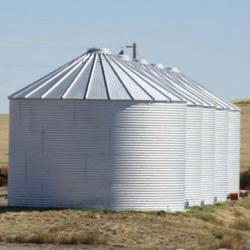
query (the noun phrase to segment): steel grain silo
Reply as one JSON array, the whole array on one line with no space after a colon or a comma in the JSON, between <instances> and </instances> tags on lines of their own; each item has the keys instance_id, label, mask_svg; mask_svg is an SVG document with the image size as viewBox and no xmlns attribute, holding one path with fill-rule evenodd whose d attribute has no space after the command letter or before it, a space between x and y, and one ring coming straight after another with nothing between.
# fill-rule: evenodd
<instances>
[{"instance_id":1,"label":"steel grain silo","mask_svg":"<svg viewBox=\"0 0 250 250\"><path fill-rule=\"evenodd\" d=\"M210 107L209 103L207 102L198 95L197 95L184 86L176 82L176 80L169 76L167 76L163 70L164 68L161 64L152 65L146 64L145 61L141 61L137 60L138 62L147 74L154 78L158 80L159 84L171 89L172 91L176 91L180 96L187 101L186 124L186 148L185 157L186 161L185 174L185 181L183 184L185 187L185 200L189 206L195 206L200 205L202 200L201 193L201 137L200 137L202 125L202 111L203 107Z\"/></svg>"},{"instance_id":2,"label":"steel grain silo","mask_svg":"<svg viewBox=\"0 0 250 250\"><path fill-rule=\"evenodd\" d=\"M222 98L217 96L198 83L193 80L189 77L180 72L179 71L178 77L184 81L198 91L199 91L209 98L213 100L217 103L217 107L215 115L215 161L214 182L214 186L215 196L218 201L225 201L227 196L231 192L239 192L239 162L240 120L240 110L234 105Z\"/></svg>"},{"instance_id":3,"label":"steel grain silo","mask_svg":"<svg viewBox=\"0 0 250 250\"><path fill-rule=\"evenodd\" d=\"M9 206L46 207L107 208L122 210L165 210L176 211L184 209L185 195L183 186L185 175L185 129L186 103L183 99L152 81L147 81L146 77L124 66L120 57L111 55L107 49L98 49L94 48L35 82L10 96L10 149L9 178Z\"/></svg>"},{"instance_id":4,"label":"steel grain silo","mask_svg":"<svg viewBox=\"0 0 250 250\"><path fill-rule=\"evenodd\" d=\"M203 200L205 204L210 204L214 202L214 200L221 201L225 201L227 196L227 176L228 156L226 148L227 148L228 136L227 137L228 115L230 105L224 101L210 94L210 95L190 84L186 77L182 77L181 72L176 68L168 68L163 71L161 70L165 68L160 65L153 65L156 67L152 70L160 74L164 73L166 78L179 86L184 90L187 90L196 97L200 98L201 109L196 101L195 105L187 105L186 128L186 156L185 187L186 199L191 207L193 205L198 205L200 200ZM200 188L201 190L202 199L198 200ZM200 154L199 148L202 149ZM197 105L200 110L197 110ZM200 125L196 126L198 122Z\"/></svg>"},{"instance_id":5,"label":"steel grain silo","mask_svg":"<svg viewBox=\"0 0 250 250\"><path fill-rule=\"evenodd\" d=\"M210 204L214 202L214 144L215 122L214 118L217 105L214 101L194 89L177 77L179 72L178 68L167 68L163 70L155 65L155 67L147 66L150 69L155 73L162 76L168 83L170 82L183 93L185 93L186 98L188 98L193 101L187 105L186 126L186 159L185 182L185 196L189 206L197 206L204 202L206 204Z\"/></svg>"}]
</instances>

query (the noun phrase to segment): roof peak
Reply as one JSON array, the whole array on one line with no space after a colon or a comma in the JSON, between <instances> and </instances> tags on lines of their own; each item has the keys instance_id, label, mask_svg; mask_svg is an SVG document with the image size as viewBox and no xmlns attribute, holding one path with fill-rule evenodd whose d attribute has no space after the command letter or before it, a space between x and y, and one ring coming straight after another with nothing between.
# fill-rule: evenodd
<instances>
[{"instance_id":1,"label":"roof peak","mask_svg":"<svg viewBox=\"0 0 250 250\"><path fill-rule=\"evenodd\" d=\"M87 51L87 53L100 53L111 54L110 50L108 48L104 48L92 47L91 49L90 47Z\"/></svg>"}]
</instances>

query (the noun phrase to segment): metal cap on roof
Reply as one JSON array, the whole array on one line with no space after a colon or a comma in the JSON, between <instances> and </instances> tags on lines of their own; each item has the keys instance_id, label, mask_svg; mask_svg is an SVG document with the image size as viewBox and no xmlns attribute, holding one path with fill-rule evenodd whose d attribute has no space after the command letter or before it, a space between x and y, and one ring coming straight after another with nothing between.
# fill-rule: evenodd
<instances>
[{"instance_id":1,"label":"metal cap on roof","mask_svg":"<svg viewBox=\"0 0 250 250\"><path fill-rule=\"evenodd\" d=\"M87 51L87 53L100 53L111 54L110 50L108 48L104 48L92 47L91 49L90 47Z\"/></svg>"},{"instance_id":2,"label":"metal cap on roof","mask_svg":"<svg viewBox=\"0 0 250 250\"><path fill-rule=\"evenodd\" d=\"M119 55L118 57L123 60L126 61L131 61L131 58L127 55Z\"/></svg>"},{"instance_id":3,"label":"metal cap on roof","mask_svg":"<svg viewBox=\"0 0 250 250\"><path fill-rule=\"evenodd\" d=\"M145 65L149 64L147 60L145 59L134 59L134 61L140 64Z\"/></svg>"},{"instance_id":4,"label":"metal cap on roof","mask_svg":"<svg viewBox=\"0 0 250 250\"><path fill-rule=\"evenodd\" d=\"M152 63L154 64L150 64L153 66L160 69L164 69L165 68L163 64L159 63Z\"/></svg>"},{"instance_id":5,"label":"metal cap on roof","mask_svg":"<svg viewBox=\"0 0 250 250\"><path fill-rule=\"evenodd\" d=\"M167 67L168 70L172 72L178 73L181 71L176 67Z\"/></svg>"},{"instance_id":6,"label":"metal cap on roof","mask_svg":"<svg viewBox=\"0 0 250 250\"><path fill-rule=\"evenodd\" d=\"M91 48L84 54L57 69L33 83L20 90L9 97L11 99L72 99L95 100L136 100L155 101L178 102L185 102L182 98L163 88L153 81L151 81L133 68L129 68L125 64L127 57L121 57L117 55L112 55L108 49L104 48Z\"/></svg>"}]
</instances>

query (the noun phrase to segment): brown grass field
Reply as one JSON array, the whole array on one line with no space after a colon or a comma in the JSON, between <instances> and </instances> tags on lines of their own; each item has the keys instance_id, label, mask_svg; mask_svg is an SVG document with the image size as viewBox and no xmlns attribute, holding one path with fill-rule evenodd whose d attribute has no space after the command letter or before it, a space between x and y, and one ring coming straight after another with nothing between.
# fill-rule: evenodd
<instances>
[{"instance_id":1,"label":"brown grass field","mask_svg":"<svg viewBox=\"0 0 250 250\"><path fill-rule=\"evenodd\" d=\"M249 169L250 169L250 98L245 98L247 99L243 99L235 100L234 102L237 106L241 108L241 171L245 171Z\"/></svg>"},{"instance_id":2,"label":"brown grass field","mask_svg":"<svg viewBox=\"0 0 250 250\"><path fill-rule=\"evenodd\" d=\"M94 250L96 245L106 247L101 249L185 249L217 249L221 248L234 249L249 249L245 247L250 244L250 199L247 199L200 208L193 208L185 213L166 213L162 211L154 212L122 212L86 210L21 210L8 208L5 206L6 200L0 198L0 235L0 241L4 242L21 243L39 244L69 245L67 249L76 249L69 244L79 245L92 245Z\"/></svg>"},{"instance_id":3,"label":"brown grass field","mask_svg":"<svg viewBox=\"0 0 250 250\"><path fill-rule=\"evenodd\" d=\"M8 121L9 123L9 118L8 114L0 114L0 168L6 169L8 165L8 157L7 152L8 154L8 144L9 130L9 126Z\"/></svg>"}]
</instances>

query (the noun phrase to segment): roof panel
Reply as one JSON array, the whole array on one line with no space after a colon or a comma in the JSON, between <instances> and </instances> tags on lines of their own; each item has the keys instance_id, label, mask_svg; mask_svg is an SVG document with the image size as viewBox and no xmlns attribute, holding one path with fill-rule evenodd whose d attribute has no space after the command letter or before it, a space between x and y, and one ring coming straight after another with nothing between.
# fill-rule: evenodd
<instances>
[{"instance_id":1,"label":"roof panel","mask_svg":"<svg viewBox=\"0 0 250 250\"><path fill-rule=\"evenodd\" d=\"M61 71L60 71L52 77L48 79L40 84L35 88L26 94L25 98L41 98L43 94L44 94L51 88L61 79L69 72L73 69L76 64L75 62L74 64L72 64ZM77 63L79 63L78 61Z\"/></svg>"},{"instance_id":2,"label":"roof panel","mask_svg":"<svg viewBox=\"0 0 250 250\"><path fill-rule=\"evenodd\" d=\"M63 99L83 99L85 94L86 90L89 80L91 71L93 64L93 60L94 56L92 55L91 55L86 62L86 63L82 69L79 73L70 87L65 93L63 97Z\"/></svg>"},{"instance_id":3,"label":"roof panel","mask_svg":"<svg viewBox=\"0 0 250 250\"><path fill-rule=\"evenodd\" d=\"M61 98L68 88L72 83L77 76L83 67L85 63L81 62L78 64L69 72L55 85L46 93L41 97L44 98Z\"/></svg>"},{"instance_id":4,"label":"roof panel","mask_svg":"<svg viewBox=\"0 0 250 250\"><path fill-rule=\"evenodd\" d=\"M38 88L45 82L56 76L56 75L65 70L72 65L75 64L84 58L87 55L82 55L78 57L65 64L46 75L34 82L30 84L18 91L12 94L9 98L27 98L26 96L33 91Z\"/></svg>"},{"instance_id":5,"label":"roof panel","mask_svg":"<svg viewBox=\"0 0 250 250\"><path fill-rule=\"evenodd\" d=\"M144 67L151 72L150 73L156 77L157 77L165 84L172 89L176 91L186 100L187 100L188 105L199 105L210 106L201 99L199 98L191 92L186 89L182 86L179 85L177 81L172 79L168 77L162 72L154 66L148 66L148 65Z\"/></svg>"},{"instance_id":6,"label":"roof panel","mask_svg":"<svg viewBox=\"0 0 250 250\"><path fill-rule=\"evenodd\" d=\"M133 67L134 67L149 79L151 79L152 82L156 82L156 84L164 90L170 99L175 101L184 100L188 103L186 104L194 104L196 103L192 102L190 98L185 95L179 90L174 87L173 86L173 85L160 77L159 75L155 74L145 66L144 66L137 64L136 66L134 62L132 62Z\"/></svg>"},{"instance_id":7,"label":"roof panel","mask_svg":"<svg viewBox=\"0 0 250 250\"><path fill-rule=\"evenodd\" d=\"M107 61L107 59L103 56L102 62L105 75L110 98L111 99L118 100L116 99L126 100L130 100L131 98L119 79L118 76Z\"/></svg>"},{"instance_id":8,"label":"roof panel","mask_svg":"<svg viewBox=\"0 0 250 250\"><path fill-rule=\"evenodd\" d=\"M182 100L182 96L175 90L174 90L163 84L156 78L154 78L152 74L151 74L138 64L134 62L127 62L126 65L133 73L134 71L136 75L137 74L154 88L156 89L166 97L164 98L168 98L170 100L174 101L178 101Z\"/></svg>"},{"instance_id":9,"label":"roof panel","mask_svg":"<svg viewBox=\"0 0 250 250\"><path fill-rule=\"evenodd\" d=\"M186 83L186 84L190 86L196 91L211 101L209 102L213 102L216 107L219 108L223 108L230 109L232 108L231 105L221 98L218 97L213 94L207 90L202 86L197 83L190 78L186 77L185 75L178 71L174 72L171 71L172 75L173 75L181 81ZM165 70L168 72L171 70Z\"/></svg>"},{"instance_id":10,"label":"roof panel","mask_svg":"<svg viewBox=\"0 0 250 250\"><path fill-rule=\"evenodd\" d=\"M130 69L123 64L117 60L117 64L119 64L121 68L130 75L133 79L146 93L151 93L147 95L149 95L155 100L160 100L160 101L168 99L170 100L167 95L164 95L160 90L159 92L159 87L155 86L149 79L143 78L143 76L138 73L137 72Z\"/></svg>"},{"instance_id":11,"label":"roof panel","mask_svg":"<svg viewBox=\"0 0 250 250\"><path fill-rule=\"evenodd\" d=\"M115 71L116 71L124 85L132 97L136 100L154 100L140 87L139 87L137 83L125 72L111 59L109 57L109 61Z\"/></svg>"},{"instance_id":12,"label":"roof panel","mask_svg":"<svg viewBox=\"0 0 250 250\"><path fill-rule=\"evenodd\" d=\"M87 91L86 95L86 99L108 99L107 90L108 92L106 85L102 69L102 67L99 55L95 55L94 64Z\"/></svg>"}]
</instances>

